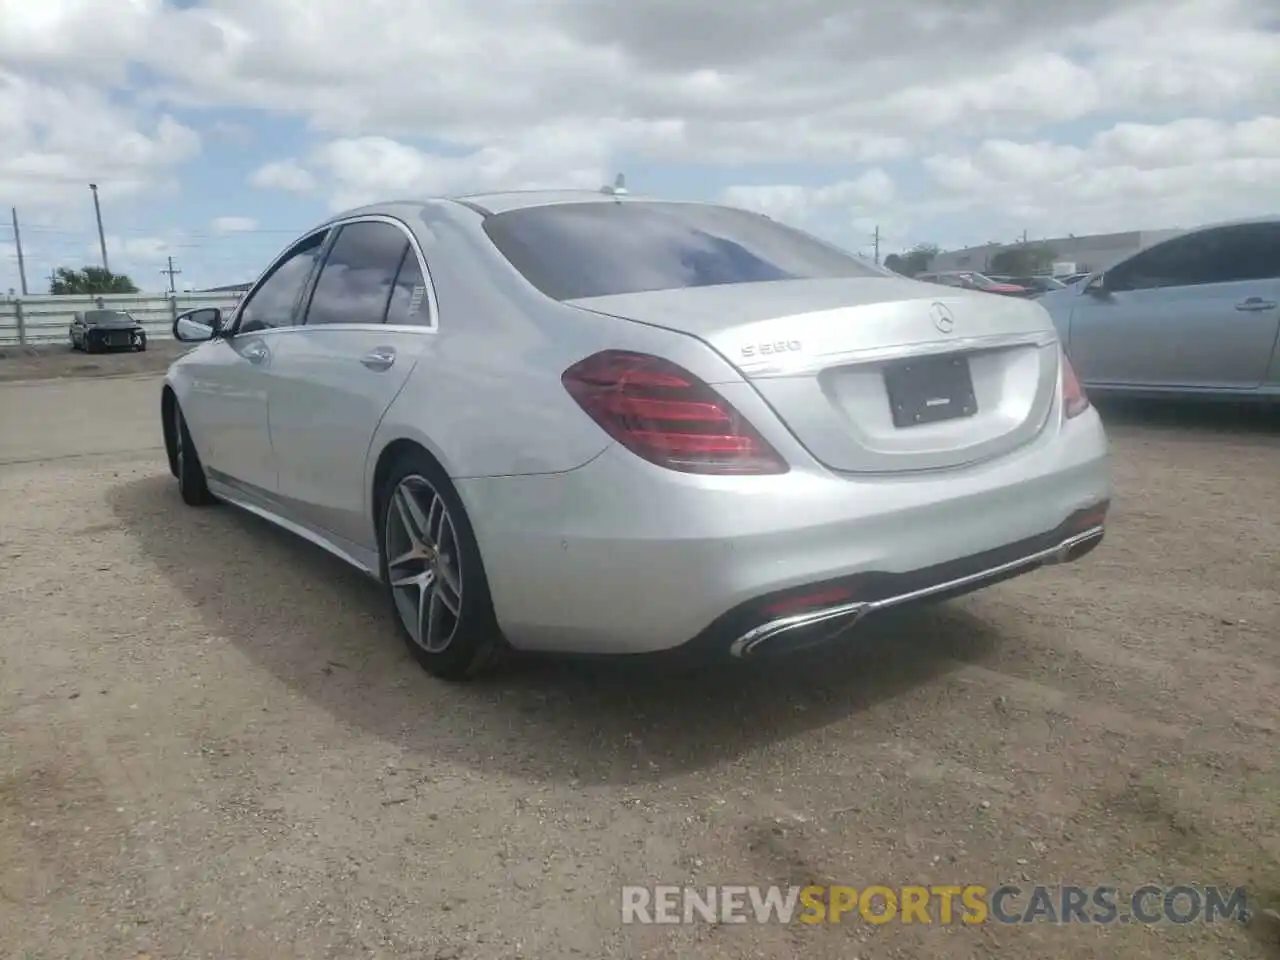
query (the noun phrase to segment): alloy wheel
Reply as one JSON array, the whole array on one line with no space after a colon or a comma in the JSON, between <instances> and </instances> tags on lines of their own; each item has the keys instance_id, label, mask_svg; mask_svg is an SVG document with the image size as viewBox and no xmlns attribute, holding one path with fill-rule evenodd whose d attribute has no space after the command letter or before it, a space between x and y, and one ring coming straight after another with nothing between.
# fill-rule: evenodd
<instances>
[{"instance_id":1,"label":"alloy wheel","mask_svg":"<svg viewBox=\"0 0 1280 960\"><path fill-rule=\"evenodd\" d=\"M419 475L410 475L401 480L395 488L386 512L385 544L388 578L397 610L410 636L427 653L445 652L453 641L460 625L463 593L463 574L458 540L452 516L445 502L431 482Z\"/></svg>"}]
</instances>

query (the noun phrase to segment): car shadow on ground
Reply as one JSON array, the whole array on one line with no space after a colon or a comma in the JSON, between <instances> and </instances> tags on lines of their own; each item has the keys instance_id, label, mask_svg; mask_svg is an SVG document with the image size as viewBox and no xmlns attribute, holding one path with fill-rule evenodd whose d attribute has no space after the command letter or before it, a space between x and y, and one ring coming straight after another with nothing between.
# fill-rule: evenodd
<instances>
[{"instance_id":1,"label":"car shadow on ground","mask_svg":"<svg viewBox=\"0 0 1280 960\"><path fill-rule=\"evenodd\" d=\"M1280 403L1270 405L1240 403L1221 401L1143 400L1104 396L1092 398L1106 427L1139 427L1146 430L1210 432L1244 437L1261 436L1280 436Z\"/></svg>"},{"instance_id":2,"label":"car shadow on ground","mask_svg":"<svg viewBox=\"0 0 1280 960\"><path fill-rule=\"evenodd\" d=\"M380 587L323 551L244 512L223 505L195 511L182 505L172 478L158 475L120 485L107 493L111 506L156 572L173 583L216 635L226 637L255 663L344 722L420 755L536 780L621 783L659 780L728 762L758 748L822 728L948 672L961 663L986 660L1000 639L991 626L953 605L902 613L871 626L820 656L810 654L761 667L731 664L683 670L634 660L612 662L516 657L492 676L466 684L447 684L425 675L404 649Z\"/></svg>"}]
</instances>

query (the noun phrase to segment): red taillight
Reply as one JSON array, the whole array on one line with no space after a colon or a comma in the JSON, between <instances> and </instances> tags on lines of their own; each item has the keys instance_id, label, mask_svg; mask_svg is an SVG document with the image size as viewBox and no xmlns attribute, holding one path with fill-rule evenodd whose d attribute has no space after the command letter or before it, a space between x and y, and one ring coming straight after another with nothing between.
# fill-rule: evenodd
<instances>
[{"instance_id":1,"label":"red taillight","mask_svg":"<svg viewBox=\"0 0 1280 960\"><path fill-rule=\"evenodd\" d=\"M602 351L570 367L561 377L566 390L592 419L615 440L649 462L680 472L707 474L776 474L788 472L787 464L743 416L709 386L684 369L668 361L650 355L623 351Z\"/></svg>"},{"instance_id":2,"label":"red taillight","mask_svg":"<svg viewBox=\"0 0 1280 960\"><path fill-rule=\"evenodd\" d=\"M1066 418L1074 418L1089 408L1090 402L1086 393L1065 353L1062 356L1062 379L1063 409Z\"/></svg>"}]
</instances>

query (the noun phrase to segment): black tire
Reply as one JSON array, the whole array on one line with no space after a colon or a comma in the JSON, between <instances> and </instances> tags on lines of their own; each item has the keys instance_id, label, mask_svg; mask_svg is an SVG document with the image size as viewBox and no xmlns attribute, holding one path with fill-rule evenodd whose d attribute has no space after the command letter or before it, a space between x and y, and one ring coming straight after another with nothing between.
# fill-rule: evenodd
<instances>
[{"instance_id":1,"label":"black tire","mask_svg":"<svg viewBox=\"0 0 1280 960\"><path fill-rule=\"evenodd\" d=\"M145 352L147 349L147 342L145 337L140 340L139 344L135 348L135 352Z\"/></svg>"},{"instance_id":2,"label":"black tire","mask_svg":"<svg viewBox=\"0 0 1280 960\"><path fill-rule=\"evenodd\" d=\"M411 654L423 669L437 678L449 681L463 681L477 677L493 668L507 649L494 615L486 574L473 530L460 499L444 473L425 452L415 451L401 456L392 466L377 495L377 524L381 579L397 626ZM401 616L388 568L388 517L395 508L392 496L403 479L414 476L424 478L444 502L456 536L462 582L462 589L456 628L446 648L437 652L428 651L416 641Z\"/></svg>"},{"instance_id":3,"label":"black tire","mask_svg":"<svg viewBox=\"0 0 1280 960\"><path fill-rule=\"evenodd\" d=\"M86 336L84 340L83 350L88 354L97 354L101 349L100 345L96 344L90 337Z\"/></svg>"},{"instance_id":4,"label":"black tire","mask_svg":"<svg viewBox=\"0 0 1280 960\"><path fill-rule=\"evenodd\" d=\"M174 471L178 480L180 496L188 506L203 506L215 503L216 499L208 489L205 473L180 408L175 398L171 407L174 465Z\"/></svg>"}]
</instances>

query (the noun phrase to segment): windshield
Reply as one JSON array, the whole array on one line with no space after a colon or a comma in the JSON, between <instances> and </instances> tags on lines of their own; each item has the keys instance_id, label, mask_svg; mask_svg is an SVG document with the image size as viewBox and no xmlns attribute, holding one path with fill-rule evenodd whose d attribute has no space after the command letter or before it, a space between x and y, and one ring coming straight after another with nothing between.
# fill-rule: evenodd
<instances>
[{"instance_id":1,"label":"windshield","mask_svg":"<svg viewBox=\"0 0 1280 960\"><path fill-rule=\"evenodd\" d=\"M761 215L737 209L701 203L630 201L558 204L514 210L487 218L483 228L496 247L534 287L556 300L563 300L714 285L805 279L884 277L888 274L865 261Z\"/></svg>"},{"instance_id":2,"label":"windshield","mask_svg":"<svg viewBox=\"0 0 1280 960\"><path fill-rule=\"evenodd\" d=\"M119 322L135 322L133 317L125 311L115 310L94 310L85 312L84 316L86 323L93 324Z\"/></svg>"}]
</instances>

